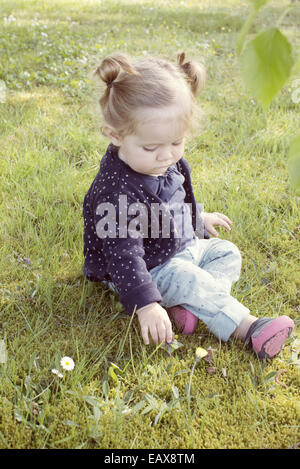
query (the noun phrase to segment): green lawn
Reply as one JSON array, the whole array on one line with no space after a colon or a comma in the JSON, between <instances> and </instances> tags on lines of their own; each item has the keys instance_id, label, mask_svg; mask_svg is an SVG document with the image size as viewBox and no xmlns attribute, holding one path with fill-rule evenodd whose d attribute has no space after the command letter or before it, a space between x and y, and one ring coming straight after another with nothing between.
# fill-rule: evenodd
<instances>
[{"instance_id":1,"label":"green lawn","mask_svg":"<svg viewBox=\"0 0 300 469\"><path fill-rule=\"evenodd\" d=\"M96 89L90 73L105 55L118 49L138 57L154 53L175 60L179 51L204 62L207 68L207 87L199 99L203 114L201 129L187 146L185 155L190 164L197 199L204 203L206 211L221 211L233 220L232 231L220 234L237 244L243 255L242 279L233 287L233 294L257 316L290 315L299 326L299 240L300 236L299 199L291 187L287 170L287 153L291 139L299 129L299 105L291 99L293 89L290 81L265 113L242 84L236 57L237 34L249 12L249 2L242 0L138 0L92 0L68 1L0 0L0 79L6 83L7 94L0 104L0 179L1 183L0 284L0 352L0 448L296 448L300 442L299 361L300 338L297 330L284 350L272 361L263 364L239 342L221 344L201 324L192 337L177 336L183 346L170 355L164 349L143 345L137 320L124 315L118 300L103 286L86 282L83 276L83 198L97 171L108 142L100 133L101 124L96 107ZM274 0L260 12L251 34L273 24L290 1ZM300 43L300 9L296 2L292 12L287 15L281 28L296 50ZM53 367L61 371L60 358L69 355L75 362L75 368L60 378L52 372ZM200 359L191 375L197 346L213 349L211 363Z\"/></svg>"}]
</instances>

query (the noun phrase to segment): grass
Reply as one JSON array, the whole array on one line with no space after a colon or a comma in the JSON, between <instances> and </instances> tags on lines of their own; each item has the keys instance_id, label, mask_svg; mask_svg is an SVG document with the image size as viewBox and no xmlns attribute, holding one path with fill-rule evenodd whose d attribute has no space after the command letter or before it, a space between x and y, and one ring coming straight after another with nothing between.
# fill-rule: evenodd
<instances>
[{"instance_id":1,"label":"grass","mask_svg":"<svg viewBox=\"0 0 300 469\"><path fill-rule=\"evenodd\" d=\"M6 362L0 364L0 448L293 448L299 446L299 332L295 333L283 351L271 362L261 363L237 341L221 345L202 324L193 337L177 336L183 346L170 355L160 347L143 346L137 321L124 315L117 299L105 287L87 282L83 276L83 236L82 202L108 143L99 132L101 123L95 112L94 84L90 80L91 70L108 52L122 50L136 56L156 54L171 58L180 50L205 62L208 72L208 85L199 100L204 113L201 132L187 145L186 156L191 166L196 195L208 211L224 211L233 221L232 232L220 234L238 244L243 256L243 272L240 280L233 288L234 295L259 317L289 314L299 325L299 200L291 187L287 172L287 152L289 144L299 125L299 104L293 103L291 82L287 85L266 112L248 94L241 81L235 53L237 35L249 10L248 2L235 0L136 1L132 0L39 1L2 0L0 8L0 77L7 85L6 101L0 104L1 192L0 343L6 347ZM259 15L251 34L274 23L288 0L273 0ZM299 49L299 5L285 17L282 30ZM64 355L74 358L75 368L60 379L52 373ZM211 362L202 359L194 365L195 350L199 346L213 349Z\"/></svg>"}]
</instances>

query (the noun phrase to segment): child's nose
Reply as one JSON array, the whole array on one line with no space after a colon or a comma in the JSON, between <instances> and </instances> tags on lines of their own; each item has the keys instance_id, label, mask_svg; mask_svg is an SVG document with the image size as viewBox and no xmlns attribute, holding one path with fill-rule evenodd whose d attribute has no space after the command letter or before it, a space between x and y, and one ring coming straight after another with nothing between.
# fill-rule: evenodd
<instances>
[{"instance_id":1,"label":"child's nose","mask_svg":"<svg viewBox=\"0 0 300 469\"><path fill-rule=\"evenodd\" d=\"M163 148L162 148L158 155L158 160L161 161L170 161L172 159L172 155L171 148L167 147Z\"/></svg>"}]
</instances>

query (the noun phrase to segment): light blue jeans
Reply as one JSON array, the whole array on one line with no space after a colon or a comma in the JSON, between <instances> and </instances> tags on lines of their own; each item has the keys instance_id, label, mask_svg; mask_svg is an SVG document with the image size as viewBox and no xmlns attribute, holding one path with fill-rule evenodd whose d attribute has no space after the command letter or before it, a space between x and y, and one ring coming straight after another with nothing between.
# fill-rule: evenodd
<instances>
[{"instance_id":1,"label":"light blue jeans","mask_svg":"<svg viewBox=\"0 0 300 469\"><path fill-rule=\"evenodd\" d=\"M189 310L205 323L210 331L219 339L226 342L243 319L249 314L249 310L230 295L232 284L239 279L241 268L241 256L237 247L230 241L217 238L203 239L197 238L194 244L186 248L164 263L151 269L150 273L162 297L161 305L167 308L179 305Z\"/></svg>"}]
</instances>

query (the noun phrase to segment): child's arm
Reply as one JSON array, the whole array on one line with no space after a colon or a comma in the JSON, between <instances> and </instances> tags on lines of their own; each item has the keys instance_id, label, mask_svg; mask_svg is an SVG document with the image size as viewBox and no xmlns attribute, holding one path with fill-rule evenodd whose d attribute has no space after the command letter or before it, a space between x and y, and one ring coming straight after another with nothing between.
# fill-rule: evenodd
<instances>
[{"instance_id":1,"label":"child's arm","mask_svg":"<svg viewBox=\"0 0 300 469\"><path fill-rule=\"evenodd\" d=\"M142 233L136 232L136 236L131 236L129 228L131 221L135 219L137 213L129 214L128 207L133 203L132 199L128 196L125 208L120 204L119 193L114 193L100 196L93 202L93 214L95 230L98 239L94 243L90 245L90 255L93 255L94 269L96 271L98 263L102 262L103 266L98 266L109 275L110 280L115 286L120 298L120 301L126 309L127 313L131 315L135 309L141 308L148 304L161 301L161 295L147 267L145 260L145 251ZM125 211L125 216L123 220L121 218L121 211ZM98 250L102 255L97 254Z\"/></svg>"},{"instance_id":2,"label":"child's arm","mask_svg":"<svg viewBox=\"0 0 300 469\"><path fill-rule=\"evenodd\" d=\"M230 231L230 226L232 222L228 217L223 214L216 212L211 213L201 212L201 216L204 222L206 230L211 234L214 236L218 237L218 232L214 229L214 225L224 226L227 231Z\"/></svg>"},{"instance_id":3,"label":"child's arm","mask_svg":"<svg viewBox=\"0 0 300 469\"><path fill-rule=\"evenodd\" d=\"M164 343L171 343L173 339L173 334L171 322L169 318L168 314L164 308L155 302L145 306L141 308L136 311L140 324L142 337L146 345L150 344L149 343L149 332L155 344Z\"/></svg>"}]
</instances>

